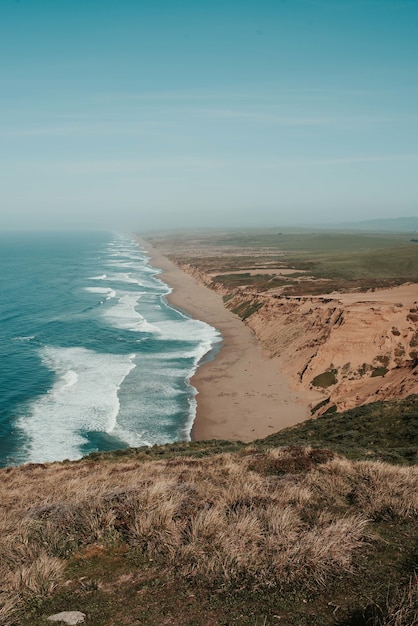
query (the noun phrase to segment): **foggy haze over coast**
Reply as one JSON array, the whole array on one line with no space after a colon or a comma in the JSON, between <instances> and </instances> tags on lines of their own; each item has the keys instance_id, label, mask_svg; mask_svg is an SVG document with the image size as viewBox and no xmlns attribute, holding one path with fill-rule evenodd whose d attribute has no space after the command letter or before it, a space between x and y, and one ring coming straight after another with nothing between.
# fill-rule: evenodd
<instances>
[{"instance_id":1,"label":"foggy haze over coast","mask_svg":"<svg viewBox=\"0 0 418 626\"><path fill-rule=\"evenodd\" d=\"M3 59L0 128L1 214L0 229L89 228L153 229L178 227L295 225L417 215L418 120L416 75L418 56L418 4L411 0L330 0L191 2L89 0L85 1L3 0L0 9L0 52Z\"/></svg>"}]
</instances>

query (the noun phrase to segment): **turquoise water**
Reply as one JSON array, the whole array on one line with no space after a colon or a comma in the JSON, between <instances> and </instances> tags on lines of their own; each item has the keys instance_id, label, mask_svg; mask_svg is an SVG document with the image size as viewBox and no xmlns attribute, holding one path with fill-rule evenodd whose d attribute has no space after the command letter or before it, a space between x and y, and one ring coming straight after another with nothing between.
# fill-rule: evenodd
<instances>
[{"instance_id":1,"label":"turquoise water","mask_svg":"<svg viewBox=\"0 0 418 626\"><path fill-rule=\"evenodd\" d=\"M78 458L93 451L154 444L189 439L195 411L195 389L188 383L199 362L213 351L220 340L219 332L203 322L192 319L169 305L165 299L170 290L158 277L159 270L150 266L146 254L131 237L113 233L11 233L0 235L0 466Z\"/></svg>"}]
</instances>

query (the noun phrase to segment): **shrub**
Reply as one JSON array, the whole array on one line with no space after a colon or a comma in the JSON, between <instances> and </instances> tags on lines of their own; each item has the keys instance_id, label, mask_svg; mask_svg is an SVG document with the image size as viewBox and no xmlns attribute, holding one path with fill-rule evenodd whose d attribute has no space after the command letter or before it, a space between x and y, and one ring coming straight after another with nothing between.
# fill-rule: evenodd
<instances>
[{"instance_id":1,"label":"shrub","mask_svg":"<svg viewBox=\"0 0 418 626\"><path fill-rule=\"evenodd\" d=\"M334 370L326 371L314 377L312 381L313 386L326 388L333 385L337 383L337 378L335 369Z\"/></svg>"}]
</instances>

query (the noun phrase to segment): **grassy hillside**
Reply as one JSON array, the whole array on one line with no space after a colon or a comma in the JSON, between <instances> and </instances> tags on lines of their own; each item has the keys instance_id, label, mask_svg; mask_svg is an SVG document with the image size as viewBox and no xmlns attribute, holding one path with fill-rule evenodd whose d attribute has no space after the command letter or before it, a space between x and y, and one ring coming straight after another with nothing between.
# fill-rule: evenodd
<instances>
[{"instance_id":1,"label":"grassy hillside","mask_svg":"<svg viewBox=\"0 0 418 626\"><path fill-rule=\"evenodd\" d=\"M418 464L418 395L413 395L406 399L372 403L337 414L329 414L281 431L266 438L259 444L272 446L295 445L303 446L312 445L328 448L351 459L377 460L400 464Z\"/></svg>"},{"instance_id":2,"label":"grassy hillside","mask_svg":"<svg viewBox=\"0 0 418 626\"><path fill-rule=\"evenodd\" d=\"M372 404L340 415L332 414L287 430L250 445L230 442L186 443L92 455L78 462L30 465L0 470L1 525L0 542L0 623L5 625L42 626L48 615L65 610L83 610L88 626L248 624L252 625L284 624L298 626L412 626L418 623L416 610L418 527L418 469L415 465L418 396L413 396L404 401ZM381 459L390 459L399 465L383 463Z\"/></svg>"},{"instance_id":3,"label":"grassy hillside","mask_svg":"<svg viewBox=\"0 0 418 626\"><path fill-rule=\"evenodd\" d=\"M266 231L253 229L248 231L161 236L148 237L150 241L164 250L172 258L182 263L188 263L212 274L214 283L222 283L225 288L233 290L237 285L250 286L260 291L284 286L284 294L306 294L355 289L366 290L373 288L394 286L407 282L418 282L418 246L416 234L341 232L319 232ZM293 274L278 277L268 272L273 267L295 270ZM256 269L256 274L242 274L243 270ZM302 276L300 272L305 272L305 281L297 280Z\"/></svg>"}]
</instances>

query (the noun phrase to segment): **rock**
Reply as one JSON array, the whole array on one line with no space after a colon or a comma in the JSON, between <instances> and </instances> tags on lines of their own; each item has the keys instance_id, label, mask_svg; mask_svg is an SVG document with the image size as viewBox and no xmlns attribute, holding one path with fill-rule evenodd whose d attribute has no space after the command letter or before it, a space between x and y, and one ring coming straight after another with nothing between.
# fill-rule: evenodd
<instances>
[{"instance_id":1,"label":"rock","mask_svg":"<svg viewBox=\"0 0 418 626\"><path fill-rule=\"evenodd\" d=\"M48 617L47 620L51 622L62 622L71 626L79 624L85 621L86 615L79 611L65 611Z\"/></svg>"}]
</instances>

